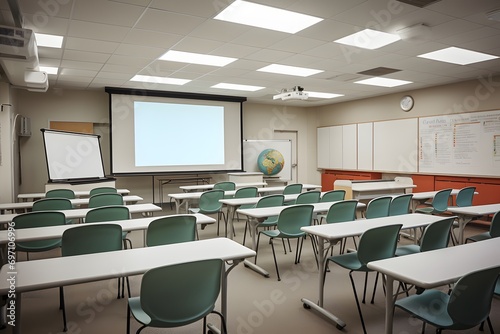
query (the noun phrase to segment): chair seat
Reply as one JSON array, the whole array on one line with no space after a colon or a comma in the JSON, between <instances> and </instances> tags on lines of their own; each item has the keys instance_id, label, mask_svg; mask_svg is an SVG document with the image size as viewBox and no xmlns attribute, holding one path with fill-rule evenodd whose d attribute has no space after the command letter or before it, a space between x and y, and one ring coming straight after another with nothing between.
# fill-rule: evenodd
<instances>
[{"instance_id":1,"label":"chair seat","mask_svg":"<svg viewBox=\"0 0 500 334\"><path fill-rule=\"evenodd\" d=\"M401 256L413 254L418 253L420 252L420 248L419 245L413 244L411 245L407 245L401 246L396 249L395 256Z\"/></svg>"},{"instance_id":2,"label":"chair seat","mask_svg":"<svg viewBox=\"0 0 500 334\"><path fill-rule=\"evenodd\" d=\"M431 214L436 212L433 207L424 207L422 208L418 208L414 211L417 213Z\"/></svg>"},{"instance_id":3,"label":"chair seat","mask_svg":"<svg viewBox=\"0 0 500 334\"><path fill-rule=\"evenodd\" d=\"M418 318L434 326L441 328L450 328L454 323L447 311L448 300L450 296L438 290L427 290L419 295L413 295L396 301L396 306L397 306L413 314ZM429 304L434 307L429 308Z\"/></svg>"},{"instance_id":4,"label":"chair seat","mask_svg":"<svg viewBox=\"0 0 500 334\"><path fill-rule=\"evenodd\" d=\"M34 252L45 251L49 249L53 249L61 246L61 239L51 239L49 240L38 240L30 241L27 243L17 243L16 246L16 250L18 251L29 252Z\"/></svg>"},{"instance_id":5,"label":"chair seat","mask_svg":"<svg viewBox=\"0 0 500 334\"><path fill-rule=\"evenodd\" d=\"M278 217L279 216L274 216L276 217L270 217L268 218L264 221L260 223L259 223L258 227L273 227L277 225Z\"/></svg>"},{"instance_id":6,"label":"chair seat","mask_svg":"<svg viewBox=\"0 0 500 334\"><path fill-rule=\"evenodd\" d=\"M284 238L298 238L303 236L306 234L303 232L295 234L284 234L279 231L281 230L275 229L271 230L266 230L259 232L271 238L283 237Z\"/></svg>"},{"instance_id":7,"label":"chair seat","mask_svg":"<svg viewBox=\"0 0 500 334\"><path fill-rule=\"evenodd\" d=\"M489 232L485 232L480 234L468 237L467 240L478 241L480 241L487 240L491 238L491 236Z\"/></svg>"},{"instance_id":8,"label":"chair seat","mask_svg":"<svg viewBox=\"0 0 500 334\"><path fill-rule=\"evenodd\" d=\"M148 325L151 321L151 319L147 313L143 310L141 306L140 297L133 297L128 299L129 304L131 312L138 322L143 323L141 324Z\"/></svg>"},{"instance_id":9,"label":"chair seat","mask_svg":"<svg viewBox=\"0 0 500 334\"><path fill-rule=\"evenodd\" d=\"M331 257L328 258L328 260L333 262L347 269L359 271L370 271L366 266L362 264L359 260L356 252L350 252L352 253L348 253Z\"/></svg>"}]
</instances>

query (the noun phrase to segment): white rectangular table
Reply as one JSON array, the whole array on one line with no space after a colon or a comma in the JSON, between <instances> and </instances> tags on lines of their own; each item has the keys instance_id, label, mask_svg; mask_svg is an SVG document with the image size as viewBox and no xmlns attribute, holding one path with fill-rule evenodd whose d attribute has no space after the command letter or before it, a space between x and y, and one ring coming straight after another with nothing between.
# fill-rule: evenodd
<instances>
[{"instance_id":1,"label":"white rectangular table","mask_svg":"<svg viewBox=\"0 0 500 334\"><path fill-rule=\"evenodd\" d=\"M236 212L240 214L245 215L250 218L249 221L249 231L252 238L252 249L256 249L257 236L258 232L257 230L259 223L269 217L277 216L286 208L291 206L278 206L276 207L257 208L243 209L237 209ZM327 212L331 206L334 202L322 202L320 203L310 204L314 206L313 212L318 213ZM256 271L266 277L269 277L269 273L263 269L248 261L245 261L245 265L255 271ZM357 209L360 210L367 206L363 203L358 203Z\"/></svg>"},{"instance_id":2,"label":"white rectangular table","mask_svg":"<svg viewBox=\"0 0 500 334\"><path fill-rule=\"evenodd\" d=\"M180 186L179 188L184 191L186 192L193 191L204 191L213 189L213 188L215 184L200 184L198 185L192 185ZM242 182L238 183L235 183L236 189L244 187L248 187L252 186L261 187L265 186L268 184L265 182Z\"/></svg>"},{"instance_id":3,"label":"white rectangular table","mask_svg":"<svg viewBox=\"0 0 500 334\"><path fill-rule=\"evenodd\" d=\"M18 194L17 199L18 197L18 200L26 201L30 199L32 200L41 198L45 198L45 192L42 192L38 193L28 193ZM90 193L90 190L76 190L78 191L74 191L76 197L88 197ZM119 194L125 195L130 193L131 192L127 189L116 189Z\"/></svg>"},{"instance_id":4,"label":"white rectangular table","mask_svg":"<svg viewBox=\"0 0 500 334\"><path fill-rule=\"evenodd\" d=\"M126 205L126 206L131 214L137 213L141 213L149 216L153 212L162 211L162 208L153 204L149 203L145 203L143 204L136 204ZM78 208L80 209L62 210L56 210L64 213L67 219L75 219L84 218L88 211L92 210L92 208ZM0 217L0 224L4 224L12 221L13 218L19 214L2 214Z\"/></svg>"},{"instance_id":5,"label":"white rectangular table","mask_svg":"<svg viewBox=\"0 0 500 334\"><path fill-rule=\"evenodd\" d=\"M396 280L412 284L427 289L436 287L455 282L461 277L470 272L498 266L500 265L500 257L497 252L500 248L500 238L492 238L492 239L426 252L371 262L368 264L368 268L379 272L387 276L386 287L387 285L386 302L385 329L385 334L392 334L393 330L394 302L395 304L394 289L394 281Z\"/></svg>"},{"instance_id":6,"label":"white rectangular table","mask_svg":"<svg viewBox=\"0 0 500 334\"><path fill-rule=\"evenodd\" d=\"M495 204L478 205L465 207L450 207L446 210L458 216L459 229L459 233L458 242L462 244L464 241L464 231L466 224L472 220L486 215L493 214L500 211L500 203Z\"/></svg>"},{"instance_id":7,"label":"white rectangular table","mask_svg":"<svg viewBox=\"0 0 500 334\"><path fill-rule=\"evenodd\" d=\"M33 207L34 201L22 201L24 202L8 203L4 203L0 204L0 213L3 214L7 211L17 211L22 210L26 212ZM143 200L143 198L139 196L133 195L126 195L122 197L125 204L132 204ZM80 198L70 199L70 202L75 206L88 205L90 197Z\"/></svg>"},{"instance_id":8,"label":"white rectangular table","mask_svg":"<svg viewBox=\"0 0 500 334\"><path fill-rule=\"evenodd\" d=\"M403 194L416 187L413 183L412 179L407 177L397 177L393 180L363 180L359 181L343 180L336 180L334 183L334 189L342 189L346 191L346 199L355 199L367 201L377 197Z\"/></svg>"},{"instance_id":9,"label":"white rectangular table","mask_svg":"<svg viewBox=\"0 0 500 334\"><path fill-rule=\"evenodd\" d=\"M324 272L326 259L329 248L333 246L330 242L331 241L354 236L358 236L362 234L367 230L376 227L394 224L403 224L402 229L414 229L426 226L433 222L449 218L423 214L407 214L405 215L391 216L378 218L357 220L352 222L348 222L318 225L303 227L302 230L318 238L318 252L319 274L319 298L317 304L306 298L302 298L302 302L307 306L312 308L319 312L336 324L339 329L343 328L345 324L342 320L323 308L324 294ZM330 245L325 250L325 244Z\"/></svg>"},{"instance_id":10,"label":"white rectangular table","mask_svg":"<svg viewBox=\"0 0 500 334\"><path fill-rule=\"evenodd\" d=\"M0 271L0 295L8 295L10 288L8 278L15 275L15 286L16 326L12 329L16 333L22 333L20 314L21 295L25 292L115 278L142 274L151 268L207 259L219 258L227 262L225 273L222 280L221 289L221 305L222 313L227 317L227 275L237 264L246 258L256 256L254 251L226 238L214 238L210 239L160 246L130 249L110 252L64 257L18 262L11 269L8 264L3 266Z\"/></svg>"}]
</instances>

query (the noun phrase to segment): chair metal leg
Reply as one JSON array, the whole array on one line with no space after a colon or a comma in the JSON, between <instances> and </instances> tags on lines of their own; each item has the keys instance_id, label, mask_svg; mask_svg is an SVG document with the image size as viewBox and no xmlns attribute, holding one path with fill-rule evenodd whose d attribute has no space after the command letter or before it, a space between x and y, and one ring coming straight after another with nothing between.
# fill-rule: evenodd
<instances>
[{"instance_id":1,"label":"chair metal leg","mask_svg":"<svg viewBox=\"0 0 500 334\"><path fill-rule=\"evenodd\" d=\"M374 304L374 300L377 287L378 280L379 274L379 273L378 271L376 274L374 286L372 295L371 304Z\"/></svg>"},{"instance_id":2,"label":"chair metal leg","mask_svg":"<svg viewBox=\"0 0 500 334\"><path fill-rule=\"evenodd\" d=\"M367 285L368 272L366 272L365 275L364 283L364 287L363 296L362 303L365 304L365 300Z\"/></svg>"},{"instance_id":3,"label":"chair metal leg","mask_svg":"<svg viewBox=\"0 0 500 334\"><path fill-rule=\"evenodd\" d=\"M60 294L60 301L62 310L63 322L63 331L66 332L67 332L67 323L65 307L64 294L63 286L59 288Z\"/></svg>"},{"instance_id":4,"label":"chair metal leg","mask_svg":"<svg viewBox=\"0 0 500 334\"><path fill-rule=\"evenodd\" d=\"M127 332L125 333L130 334L130 320L131 314L129 313L131 313L129 304L127 302L127 325L126 323Z\"/></svg>"},{"instance_id":5,"label":"chair metal leg","mask_svg":"<svg viewBox=\"0 0 500 334\"><path fill-rule=\"evenodd\" d=\"M491 333L495 333L494 332L491 321L490 317L488 315L487 320L488 326Z\"/></svg>"},{"instance_id":6,"label":"chair metal leg","mask_svg":"<svg viewBox=\"0 0 500 334\"><path fill-rule=\"evenodd\" d=\"M362 325L363 330L364 334L366 334L366 329L363 317L356 290L354 281L352 275L353 271L350 271L349 274L350 279L353 290L358 311Z\"/></svg>"},{"instance_id":7,"label":"chair metal leg","mask_svg":"<svg viewBox=\"0 0 500 334\"><path fill-rule=\"evenodd\" d=\"M274 258L275 265L278 281L281 281L279 273L279 270L276 257L275 253L274 244L272 241L273 240L271 237L271 246L273 254L273 258Z\"/></svg>"},{"instance_id":8,"label":"chair metal leg","mask_svg":"<svg viewBox=\"0 0 500 334\"><path fill-rule=\"evenodd\" d=\"M257 261L258 251L260 240L260 233L258 233L257 239L256 248L255 250L256 254L254 258L254 262L256 265Z\"/></svg>"}]
</instances>

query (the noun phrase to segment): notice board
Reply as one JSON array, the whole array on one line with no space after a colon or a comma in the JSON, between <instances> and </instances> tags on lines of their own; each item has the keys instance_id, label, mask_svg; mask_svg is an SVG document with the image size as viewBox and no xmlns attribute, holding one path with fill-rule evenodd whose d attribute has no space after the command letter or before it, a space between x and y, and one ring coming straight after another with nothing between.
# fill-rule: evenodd
<instances>
[{"instance_id":1,"label":"notice board","mask_svg":"<svg viewBox=\"0 0 500 334\"><path fill-rule=\"evenodd\" d=\"M419 172L425 173L482 176L500 176L500 110L488 111L419 118Z\"/></svg>"}]
</instances>

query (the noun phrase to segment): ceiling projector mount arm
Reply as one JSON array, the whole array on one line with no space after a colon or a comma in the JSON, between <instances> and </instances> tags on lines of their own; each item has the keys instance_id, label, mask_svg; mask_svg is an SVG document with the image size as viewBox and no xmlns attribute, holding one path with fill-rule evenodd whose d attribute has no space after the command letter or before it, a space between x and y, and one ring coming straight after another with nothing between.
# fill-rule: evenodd
<instances>
[{"instance_id":1,"label":"ceiling projector mount arm","mask_svg":"<svg viewBox=\"0 0 500 334\"><path fill-rule=\"evenodd\" d=\"M304 88L300 86L294 86L293 88L289 89L282 89L280 93L276 95L272 96L274 100L278 99L285 100L306 100L308 97L308 93L304 92Z\"/></svg>"}]
</instances>

